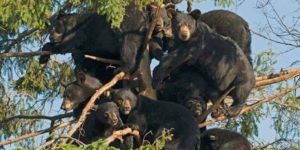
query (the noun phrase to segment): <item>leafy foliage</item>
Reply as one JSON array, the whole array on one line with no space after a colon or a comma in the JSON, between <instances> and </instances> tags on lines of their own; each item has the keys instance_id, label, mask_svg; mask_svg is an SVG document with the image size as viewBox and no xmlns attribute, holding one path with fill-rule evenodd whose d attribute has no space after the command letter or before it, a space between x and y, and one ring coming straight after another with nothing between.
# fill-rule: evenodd
<instances>
[{"instance_id":1,"label":"leafy foliage","mask_svg":"<svg viewBox=\"0 0 300 150\"><path fill-rule=\"evenodd\" d=\"M110 146L109 147L104 139L100 139L90 144L82 146L79 147L69 143L61 144L59 145L57 149L60 150L117 150L117 148ZM153 144L150 143L146 141L144 141L142 145L138 148L135 150L162 150L164 147L166 142L172 140L172 136L173 136L170 131L172 130L165 129L162 131L162 135L153 142Z\"/></svg>"},{"instance_id":2,"label":"leafy foliage","mask_svg":"<svg viewBox=\"0 0 300 150\"><path fill-rule=\"evenodd\" d=\"M9 0L2 0L0 3L0 22L2 30L4 30L10 32L15 32L19 30L21 26L25 26L27 28L36 28L41 29L45 27L45 22L47 22L51 14L53 9L53 5L51 0L42 0L38 1L34 0L17 0L13 1Z\"/></svg>"}]
</instances>

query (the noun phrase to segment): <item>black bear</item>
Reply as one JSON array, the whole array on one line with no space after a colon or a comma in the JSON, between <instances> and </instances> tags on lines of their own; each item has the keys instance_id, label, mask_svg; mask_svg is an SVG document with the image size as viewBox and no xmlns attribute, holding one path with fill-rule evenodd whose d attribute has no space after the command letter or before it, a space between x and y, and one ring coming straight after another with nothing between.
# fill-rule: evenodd
<instances>
[{"instance_id":1,"label":"black bear","mask_svg":"<svg viewBox=\"0 0 300 150\"><path fill-rule=\"evenodd\" d=\"M202 133L201 136L201 150L251 150L251 145L247 139L243 136L241 134L228 130L215 128L213 129L209 129Z\"/></svg>"},{"instance_id":2,"label":"black bear","mask_svg":"<svg viewBox=\"0 0 300 150\"><path fill-rule=\"evenodd\" d=\"M53 27L50 33L50 43L53 43L54 48L48 47L42 50L50 50L62 53L66 50L78 49L87 54L115 59L121 58L125 65L126 71L133 69L135 63L135 59L139 49L142 45L145 33L149 23L147 19L151 18L156 9L152 9L147 12L146 10L140 11L133 2L127 6L123 22L121 24L120 29L111 29L111 25L106 20L105 16L99 15L95 13L91 14L59 14L55 20L51 23ZM161 32L165 25L165 24L170 25L170 19L168 19L166 10L162 9L161 13L159 14L158 21L155 28L155 32ZM40 58L40 63L44 63L49 59L45 59L50 56L45 55ZM155 7L153 6L149 8Z\"/></svg>"},{"instance_id":3,"label":"black bear","mask_svg":"<svg viewBox=\"0 0 300 150\"><path fill-rule=\"evenodd\" d=\"M82 72L78 72L76 76L77 77L76 81L69 83L65 88L65 90L63 96L63 102L61 106L61 109L68 111L78 107L81 104L86 105L82 103L88 100L96 91L98 89L103 85L97 78L90 75L86 73Z\"/></svg>"},{"instance_id":4,"label":"black bear","mask_svg":"<svg viewBox=\"0 0 300 150\"><path fill-rule=\"evenodd\" d=\"M97 14L60 14L52 23L53 28L50 33L50 43L45 44L42 50L47 50L59 53L64 53L65 51L74 49L79 50L86 54L113 59L121 59L123 66L121 70L132 73L138 68L142 68L131 78L133 79L138 78L138 80L131 80L132 85L138 85L137 87L133 87L133 89L137 89L141 92L150 93L149 97L155 98L155 93L151 85L151 80L149 57L148 51L144 52L147 54L140 54L139 51L143 44L144 38L148 25L149 13L145 10L140 12L133 3L126 7L126 14L122 23L119 29L111 29L111 25L107 22L105 17ZM162 16L164 21L156 25L160 28L164 28L164 23L169 21L166 16L165 11L162 11L158 20L162 20ZM40 63L44 63L48 61L49 55L40 56ZM139 67L135 60L142 61ZM75 60L75 62L79 62L82 60Z\"/></svg>"},{"instance_id":5,"label":"black bear","mask_svg":"<svg viewBox=\"0 0 300 150\"><path fill-rule=\"evenodd\" d=\"M200 123L201 122L205 121L206 120L201 120L201 116L203 112L207 110L206 99L208 99L205 91L208 84L203 76L200 71L197 70L192 67L185 65L180 67L173 71L167 79L163 81L162 85L157 90L157 96L159 100L175 102L181 104L190 110L193 114L196 121ZM201 131L206 129L204 127Z\"/></svg>"},{"instance_id":6,"label":"black bear","mask_svg":"<svg viewBox=\"0 0 300 150\"><path fill-rule=\"evenodd\" d=\"M212 10L214 11L209 11L200 15L199 19L205 23L212 29L219 34L223 35L224 36L228 36L234 40L235 41L236 41L239 46L243 51L248 58L248 59L252 64L251 51L251 34L248 23L240 16L235 13L232 12L227 10Z\"/></svg>"},{"instance_id":7,"label":"black bear","mask_svg":"<svg viewBox=\"0 0 300 150\"><path fill-rule=\"evenodd\" d=\"M175 13L172 21L173 31L175 35L175 39L178 39L182 41L179 47L164 57L159 64L154 70L153 75L153 83L155 88L175 69L182 65L186 65L191 66L200 71L209 84L206 88L206 92L210 99L214 102L224 93L232 87L235 87L229 94L233 99L233 104L227 109L227 116L232 117L238 115L246 101L247 98L255 84L255 78L253 69L246 56L237 44L231 38L220 35L213 31L204 23L200 19L196 20L192 15L181 13Z\"/></svg>"},{"instance_id":8,"label":"black bear","mask_svg":"<svg viewBox=\"0 0 300 150\"><path fill-rule=\"evenodd\" d=\"M77 139L86 144L88 144L95 141L99 139L104 139L112 135L113 131L116 130L122 126L123 126L123 123L121 119L119 114L119 110L116 104L112 102L105 102L98 105L95 105L94 110L93 108L84 123L82 129L77 130L72 136L73 137ZM131 145L132 139L128 138L125 138L125 140L124 144L117 140L111 143L110 145L121 149L125 150L129 149ZM75 118L81 117L79 116L75 116Z\"/></svg>"},{"instance_id":9,"label":"black bear","mask_svg":"<svg viewBox=\"0 0 300 150\"><path fill-rule=\"evenodd\" d=\"M152 142L161 135L163 129L171 129L172 137L172 141L167 142L164 149L169 150L192 150L199 146L199 131L197 125L192 116L191 112L182 106L174 103L165 102L161 101L153 101L146 97L142 96L136 96L131 90L127 89L120 89L113 92L112 96L112 100L118 105L120 110L124 114L129 116L126 122L126 125L140 131L140 135L150 142ZM151 131L153 134L146 134Z\"/></svg>"}]
</instances>

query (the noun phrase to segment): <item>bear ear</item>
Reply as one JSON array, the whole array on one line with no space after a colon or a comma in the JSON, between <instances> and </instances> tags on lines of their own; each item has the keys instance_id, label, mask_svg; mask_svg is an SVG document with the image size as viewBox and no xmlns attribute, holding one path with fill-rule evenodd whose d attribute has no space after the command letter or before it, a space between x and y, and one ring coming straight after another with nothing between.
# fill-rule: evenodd
<instances>
[{"instance_id":1,"label":"bear ear","mask_svg":"<svg viewBox=\"0 0 300 150\"><path fill-rule=\"evenodd\" d=\"M119 89L110 89L109 91L111 99L112 102L114 100L116 95L119 91Z\"/></svg>"},{"instance_id":2,"label":"bear ear","mask_svg":"<svg viewBox=\"0 0 300 150\"><path fill-rule=\"evenodd\" d=\"M85 74L82 72L80 71L76 73L76 78L78 83L80 84L84 84L86 77L85 79Z\"/></svg>"},{"instance_id":3,"label":"bear ear","mask_svg":"<svg viewBox=\"0 0 300 150\"><path fill-rule=\"evenodd\" d=\"M196 9L192 11L188 14L191 16L195 19L199 19L201 15L201 11L198 9Z\"/></svg>"},{"instance_id":4,"label":"bear ear","mask_svg":"<svg viewBox=\"0 0 300 150\"><path fill-rule=\"evenodd\" d=\"M172 3L169 3L164 6L166 10L167 9L172 9L176 10L176 5Z\"/></svg>"},{"instance_id":5,"label":"bear ear","mask_svg":"<svg viewBox=\"0 0 300 150\"><path fill-rule=\"evenodd\" d=\"M168 17L170 18L174 17L177 13L175 8L166 8Z\"/></svg>"}]
</instances>

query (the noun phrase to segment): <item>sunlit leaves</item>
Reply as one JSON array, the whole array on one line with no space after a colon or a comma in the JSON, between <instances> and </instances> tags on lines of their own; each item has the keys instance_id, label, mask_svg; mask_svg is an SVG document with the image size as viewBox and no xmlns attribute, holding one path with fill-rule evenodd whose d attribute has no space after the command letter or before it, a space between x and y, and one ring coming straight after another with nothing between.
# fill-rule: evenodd
<instances>
[{"instance_id":1,"label":"sunlit leaves","mask_svg":"<svg viewBox=\"0 0 300 150\"><path fill-rule=\"evenodd\" d=\"M107 145L105 140L101 139L98 140L88 145L83 145L79 147L69 143L65 143L58 145L58 149L67 150L116 150L118 149ZM171 130L165 129L162 131L162 135L153 142L153 144L148 143L150 142L144 141L143 140L143 144L138 148L135 150L162 150L165 146L166 142L171 141L173 136L173 135L171 132Z\"/></svg>"},{"instance_id":2,"label":"sunlit leaves","mask_svg":"<svg viewBox=\"0 0 300 150\"><path fill-rule=\"evenodd\" d=\"M0 2L0 19L1 25L3 25L4 26L0 28L15 32L20 29L21 26L23 25L29 28L37 28L39 29L44 28L45 23L49 18L52 12L53 7L52 2L51 0L38 0L40 1L32 0L13 0L15 1L7 0L3 0L1 1Z\"/></svg>"},{"instance_id":3,"label":"sunlit leaves","mask_svg":"<svg viewBox=\"0 0 300 150\"><path fill-rule=\"evenodd\" d=\"M215 0L215 4L218 5L222 6L223 7L228 7L233 4L236 3L236 0Z\"/></svg>"},{"instance_id":4,"label":"sunlit leaves","mask_svg":"<svg viewBox=\"0 0 300 150\"><path fill-rule=\"evenodd\" d=\"M272 49L267 49L267 50L260 52L262 53L257 54L255 58L253 63L255 72L257 76L266 75L272 73L274 71L273 68L274 64L278 63L277 62L274 58L275 56L275 52L272 51Z\"/></svg>"}]
</instances>

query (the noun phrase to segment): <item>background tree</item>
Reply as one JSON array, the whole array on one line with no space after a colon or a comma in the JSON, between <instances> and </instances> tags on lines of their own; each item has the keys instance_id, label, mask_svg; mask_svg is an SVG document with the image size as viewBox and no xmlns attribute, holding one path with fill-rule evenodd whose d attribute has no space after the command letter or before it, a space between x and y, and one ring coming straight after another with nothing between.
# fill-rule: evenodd
<instances>
[{"instance_id":1,"label":"background tree","mask_svg":"<svg viewBox=\"0 0 300 150\"><path fill-rule=\"evenodd\" d=\"M50 20L54 18L58 11L73 12L81 13L95 11L106 16L113 28L117 28L122 20L124 13L124 8L131 0L88 0L84 1L80 0L42 0L38 1L34 0L17 0L13 1L9 0L1 0L0 5L0 100L0 141L4 141L11 138L16 137L36 131L57 125L64 121L71 121L70 114L58 115L62 113L57 106L60 106L63 90L62 85L74 80L73 73L74 65L69 54L65 55L55 55L47 65L43 66L38 64L36 52L40 50L43 44L47 42L48 35L47 33ZM236 118L224 120L213 125L215 126L224 127L239 131L252 140L256 148L277 148L300 149L300 122L299 114L300 110L300 97L296 90L294 90L282 97L275 97L271 102L266 105L261 105ZM297 9L291 10L289 14L281 14L274 5L275 0L266 0L262 1L257 1L256 7L257 13L264 14L266 23L262 25L260 30L252 30L253 36L259 36L267 40L272 44L279 44L285 49L276 53L271 47L255 55L254 66L257 76L263 76L275 73L277 61L284 54L299 50L299 44L300 38L299 29L299 12L300 4L299 0L289 0L288 2L297 6ZM249 99L249 104L251 104L275 94L279 91L299 84L299 78L293 78L295 79L255 89ZM31 138L15 143L12 147L19 147L35 149L45 142L47 137L57 137L62 136L58 133L65 133L69 127L60 129L60 132L53 132ZM273 126L276 132L276 139L267 143L262 143L257 140L258 133L264 131L259 131L260 122L267 118L273 120ZM243 0L212 0L208 2L214 4L218 7L241 7L247 3ZM299 57L295 57L292 61L289 66L278 66L284 69L291 67L299 66ZM149 4L152 0L140 0L136 1L140 7ZM203 1L197 1L193 4L199 3L200 6Z\"/></svg>"}]
</instances>

